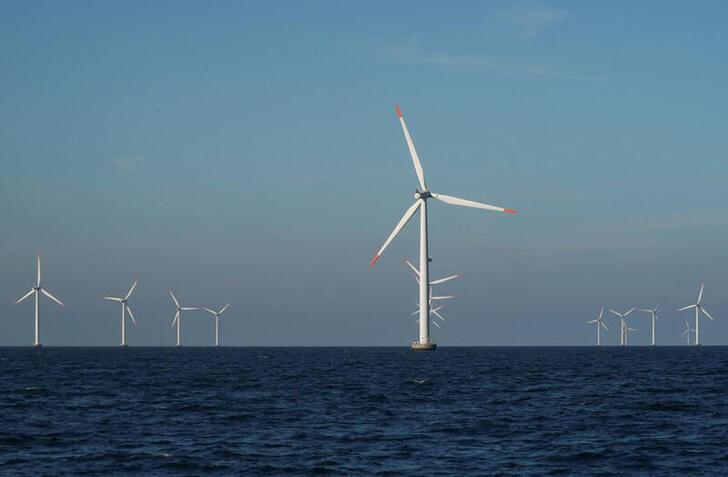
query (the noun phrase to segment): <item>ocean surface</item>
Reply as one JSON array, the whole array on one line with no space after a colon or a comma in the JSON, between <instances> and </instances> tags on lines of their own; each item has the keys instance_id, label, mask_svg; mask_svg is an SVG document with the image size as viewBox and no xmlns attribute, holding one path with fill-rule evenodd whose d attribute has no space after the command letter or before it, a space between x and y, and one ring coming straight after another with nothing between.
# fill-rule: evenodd
<instances>
[{"instance_id":1,"label":"ocean surface","mask_svg":"<svg viewBox=\"0 0 728 477\"><path fill-rule=\"evenodd\" d=\"M432 353L417 353L405 348L0 348L0 473L6 474L184 474L483 475L728 475L728 347L538 348L441 348Z\"/></svg>"}]
</instances>

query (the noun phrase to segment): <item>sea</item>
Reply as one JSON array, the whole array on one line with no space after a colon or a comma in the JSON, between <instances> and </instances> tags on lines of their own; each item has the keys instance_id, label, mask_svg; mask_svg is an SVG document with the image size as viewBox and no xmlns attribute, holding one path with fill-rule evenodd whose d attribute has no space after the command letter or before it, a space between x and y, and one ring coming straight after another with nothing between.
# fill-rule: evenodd
<instances>
[{"instance_id":1,"label":"sea","mask_svg":"<svg viewBox=\"0 0 728 477\"><path fill-rule=\"evenodd\" d=\"M442 347L434 352L414 352L405 347L259 348L0 348L0 475L210 475L631 475L728 475L728 347Z\"/></svg>"}]
</instances>

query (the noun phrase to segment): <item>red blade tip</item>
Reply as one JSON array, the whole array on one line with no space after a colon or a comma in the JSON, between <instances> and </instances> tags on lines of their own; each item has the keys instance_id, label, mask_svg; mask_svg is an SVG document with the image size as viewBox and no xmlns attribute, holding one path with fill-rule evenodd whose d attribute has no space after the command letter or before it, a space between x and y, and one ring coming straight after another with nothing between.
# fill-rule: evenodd
<instances>
[{"instance_id":1,"label":"red blade tip","mask_svg":"<svg viewBox=\"0 0 728 477\"><path fill-rule=\"evenodd\" d=\"M508 208L504 209L504 212L513 214L517 213L517 211L512 209L506 209Z\"/></svg>"},{"instance_id":2,"label":"red blade tip","mask_svg":"<svg viewBox=\"0 0 728 477\"><path fill-rule=\"evenodd\" d=\"M371 260L370 265L371 266L373 266L380 257L380 255L375 255L375 257Z\"/></svg>"},{"instance_id":3,"label":"red blade tip","mask_svg":"<svg viewBox=\"0 0 728 477\"><path fill-rule=\"evenodd\" d=\"M402 114L398 105L396 105L396 110L399 118L402 118Z\"/></svg>"}]
</instances>

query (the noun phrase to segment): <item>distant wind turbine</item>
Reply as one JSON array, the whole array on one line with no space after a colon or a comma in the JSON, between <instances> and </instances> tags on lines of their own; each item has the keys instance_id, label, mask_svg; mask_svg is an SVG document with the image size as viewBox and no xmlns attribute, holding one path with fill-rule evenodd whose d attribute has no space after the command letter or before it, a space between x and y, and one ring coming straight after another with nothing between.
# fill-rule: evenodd
<instances>
[{"instance_id":1,"label":"distant wind turbine","mask_svg":"<svg viewBox=\"0 0 728 477\"><path fill-rule=\"evenodd\" d=\"M663 305L659 304L654 308L650 309L638 308L638 312L639 311L650 313L651 317L652 346L656 346L655 332L655 328L656 322L659 318L658 310Z\"/></svg>"},{"instance_id":2,"label":"distant wind turbine","mask_svg":"<svg viewBox=\"0 0 728 477\"><path fill-rule=\"evenodd\" d=\"M689 323L687 319L685 319L686 328L684 332L681 335L681 337L686 337L686 345L690 346L690 332L694 330L690 328L690 327Z\"/></svg>"},{"instance_id":3,"label":"distant wind turbine","mask_svg":"<svg viewBox=\"0 0 728 477\"><path fill-rule=\"evenodd\" d=\"M215 320L215 347L219 346L219 327L222 313L229 307L231 303L229 302L219 311L215 311L209 308L203 307L203 309L214 316Z\"/></svg>"},{"instance_id":4,"label":"distant wind turbine","mask_svg":"<svg viewBox=\"0 0 728 477\"><path fill-rule=\"evenodd\" d=\"M132 285L127 294L123 298L117 297L104 297L104 299L121 303L121 347L127 347L126 341L125 326L126 319L125 314L127 310L134 326L136 326L136 322L130 307L127 302L127 301L132 294L138 282L139 281L135 280Z\"/></svg>"},{"instance_id":5,"label":"distant wind turbine","mask_svg":"<svg viewBox=\"0 0 728 477\"><path fill-rule=\"evenodd\" d=\"M633 307L626 312L622 314L610 308L609 311L616 315L620 318L620 346L626 346L627 342L627 331L637 331L629 328L625 320L626 317L636 309L636 307Z\"/></svg>"},{"instance_id":6,"label":"distant wind turbine","mask_svg":"<svg viewBox=\"0 0 728 477\"><path fill-rule=\"evenodd\" d=\"M176 346L181 346L181 312L184 311L198 310L200 307L181 307L178 301L172 291L170 289L170 294L175 304L176 308L176 312L171 323L171 326L177 325L176 336Z\"/></svg>"},{"instance_id":7,"label":"distant wind turbine","mask_svg":"<svg viewBox=\"0 0 728 477\"><path fill-rule=\"evenodd\" d=\"M515 210L503 208L441 194L430 192L426 185L424 172L400 109L396 106L397 111L413 163L420 187L415 191L415 202L405 213L390 235L371 261L369 265L374 265L392 241L399 233L417 211L420 210L420 247L419 276L420 280L419 297L419 340L412 343L412 349L419 350L436 350L436 343L430 338L429 325L430 306L429 302L430 296L429 289L430 285L429 278L428 241L427 214L427 200L432 198L449 204L502 212L515 213Z\"/></svg>"},{"instance_id":8,"label":"distant wind turbine","mask_svg":"<svg viewBox=\"0 0 728 477\"><path fill-rule=\"evenodd\" d=\"M40 254L36 254L37 262L37 279L36 286L32 288L29 292L14 303L16 305L23 301L31 295L35 294L35 336L33 346L41 346L39 335L39 293L43 294L64 308L67 306L41 286L41 271Z\"/></svg>"},{"instance_id":9,"label":"distant wind turbine","mask_svg":"<svg viewBox=\"0 0 728 477\"><path fill-rule=\"evenodd\" d=\"M430 314L435 316L444 322L448 321L438 312L445 306L443 305L432 309L432 304L433 300L440 300L453 299L457 297L451 295L447 296L432 296L432 285L438 285L454 279L459 278L462 274L456 274L440 279L430 281L430 287L429 291L430 297L429 302L430 310ZM402 260L413 272L415 280L419 283L420 282L419 275L419 271L406 258ZM442 327L435 320L431 320L432 324L438 328ZM419 304L415 303L418 308L415 312L411 313L411 315L419 315Z\"/></svg>"},{"instance_id":10,"label":"distant wind turbine","mask_svg":"<svg viewBox=\"0 0 728 477\"><path fill-rule=\"evenodd\" d=\"M695 345L700 345L699 334L699 316L701 312L707 316L712 322L714 319L701 304L702 296L703 296L704 282L700 287L698 298L696 304L686 306L677 310L678 311L684 311L695 307Z\"/></svg>"},{"instance_id":11,"label":"distant wind turbine","mask_svg":"<svg viewBox=\"0 0 728 477\"><path fill-rule=\"evenodd\" d=\"M601 346L600 337L600 330L603 326L605 330L609 331L608 327L603 323L602 319L603 315L604 307L602 306L599 314L597 318L594 319L587 322L587 324L589 324L596 323L597 335L597 346Z\"/></svg>"}]
</instances>

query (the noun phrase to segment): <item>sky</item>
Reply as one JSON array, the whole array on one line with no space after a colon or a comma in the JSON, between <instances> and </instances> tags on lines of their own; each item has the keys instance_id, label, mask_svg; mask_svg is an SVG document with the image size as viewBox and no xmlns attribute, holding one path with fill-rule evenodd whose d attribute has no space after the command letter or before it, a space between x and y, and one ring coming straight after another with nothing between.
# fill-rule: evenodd
<instances>
[{"instance_id":1,"label":"sky","mask_svg":"<svg viewBox=\"0 0 728 477\"><path fill-rule=\"evenodd\" d=\"M704 304L716 321L701 321L702 344L728 344L728 123L728 5L724 2L619 1L329 2L38 1L0 2L0 222L0 346L27 346L33 339L33 301L11 305L35 283L34 255L42 253L44 286L68 305L66 309L41 299L41 341L47 345L116 345L120 339L120 309L100 297L122 295L136 278L140 284L129 301L139 325L127 331L129 345L173 346L171 288L184 306L230 307L223 316L221 343L234 346L407 346L418 334L411 316L418 287L401 259L418 259L418 223L413 220L372 268L369 262L413 200L417 180L394 106L400 104L432 191L519 210L515 216L430 202L429 217L433 279L459 272L463 276L437 289L458 296L443 309L447 324L431 333L441 346L592 345L596 330L585 324L604 306L622 310L665 303L657 343L679 345L686 315L675 309L695 302L700 282L705 282ZM203 347L215 342L212 316L194 311L183 314L182 344ZM649 344L649 314L630 316L631 344ZM607 317L606 344L618 344L618 319Z\"/></svg>"}]
</instances>

